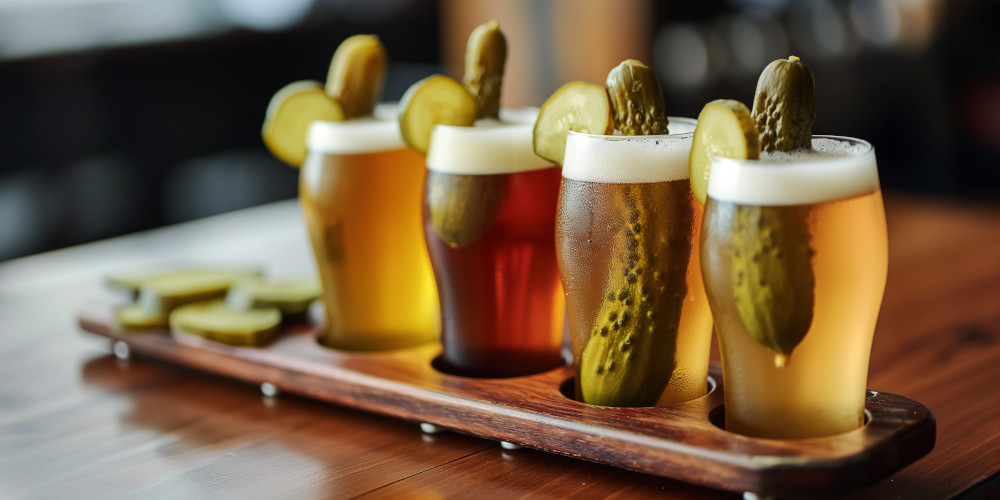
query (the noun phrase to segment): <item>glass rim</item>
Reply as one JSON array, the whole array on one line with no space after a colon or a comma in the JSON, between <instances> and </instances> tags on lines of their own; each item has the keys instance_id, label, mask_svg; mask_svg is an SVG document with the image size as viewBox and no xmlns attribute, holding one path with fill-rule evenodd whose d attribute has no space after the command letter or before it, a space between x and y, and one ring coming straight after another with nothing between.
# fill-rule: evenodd
<instances>
[{"instance_id":1,"label":"glass rim","mask_svg":"<svg viewBox=\"0 0 1000 500\"><path fill-rule=\"evenodd\" d=\"M744 159L730 158L716 155L712 155L712 164L722 163L747 168L756 168L779 167L784 168L789 166L807 164L815 168L828 165L834 165L847 162L852 163L870 155L874 155L874 146L866 140L847 136L820 134L814 134L811 139L827 139L861 145L865 148L860 151L820 158L813 157L805 161L799 161L792 159L761 158L755 159Z\"/></svg>"}]
</instances>

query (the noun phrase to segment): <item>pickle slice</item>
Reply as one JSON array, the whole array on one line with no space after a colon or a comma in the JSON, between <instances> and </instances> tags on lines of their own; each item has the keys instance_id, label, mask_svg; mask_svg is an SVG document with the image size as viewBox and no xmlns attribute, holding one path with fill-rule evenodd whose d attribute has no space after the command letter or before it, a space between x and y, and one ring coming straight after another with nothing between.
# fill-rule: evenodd
<instances>
[{"instance_id":1,"label":"pickle slice","mask_svg":"<svg viewBox=\"0 0 1000 500\"><path fill-rule=\"evenodd\" d=\"M795 149L811 147L811 129L815 119L815 85L813 76L808 67L795 56L791 56L787 59L775 60L764 69L759 78L754 98L752 116L758 130L762 151L790 151Z\"/></svg>"},{"instance_id":2,"label":"pickle slice","mask_svg":"<svg viewBox=\"0 0 1000 500\"><path fill-rule=\"evenodd\" d=\"M147 313L137 304L132 304L115 309L114 313L114 331L123 332L161 330L166 329L168 324L168 319L166 315L160 314L151 314Z\"/></svg>"},{"instance_id":3,"label":"pickle slice","mask_svg":"<svg viewBox=\"0 0 1000 500\"><path fill-rule=\"evenodd\" d=\"M622 62L609 72L606 82L607 90L611 103L615 127L624 135L652 135L668 133L668 120L665 110L665 106L660 86L654 71L639 60L629 59Z\"/></svg>"},{"instance_id":4,"label":"pickle slice","mask_svg":"<svg viewBox=\"0 0 1000 500\"><path fill-rule=\"evenodd\" d=\"M202 268L198 267L178 267L176 268L156 268L122 272L109 274L105 278L105 283L110 287L124 291L138 294L143 285L152 280L169 276L196 276L209 274L213 275L220 274L230 274L235 278L262 277L261 269L254 267L234 267L230 268L226 267L213 268L209 267Z\"/></svg>"},{"instance_id":5,"label":"pickle slice","mask_svg":"<svg viewBox=\"0 0 1000 500\"><path fill-rule=\"evenodd\" d=\"M143 284L138 297L138 304L146 314L167 314L177 307L188 303L223 297L234 282L243 277L225 272L206 273L187 275L183 274L162 276L157 278L151 279Z\"/></svg>"},{"instance_id":6,"label":"pickle slice","mask_svg":"<svg viewBox=\"0 0 1000 500\"><path fill-rule=\"evenodd\" d=\"M339 45L332 58L325 87L326 93L340 103L345 117L348 119L372 114L382 89L388 54L376 35L355 35L346 39Z\"/></svg>"},{"instance_id":7,"label":"pickle slice","mask_svg":"<svg viewBox=\"0 0 1000 500\"><path fill-rule=\"evenodd\" d=\"M216 300L188 304L173 311L169 317L171 331L190 333L221 343L239 346L261 346L273 340L278 335L278 328L281 322L281 312L275 307L256 308L238 311L229 308L223 300Z\"/></svg>"},{"instance_id":8,"label":"pickle slice","mask_svg":"<svg viewBox=\"0 0 1000 500\"><path fill-rule=\"evenodd\" d=\"M299 167L304 162L307 152L307 134L309 125L314 121L342 121L347 118L339 102L327 96L319 82L311 80L292 82L275 93L268 105L262 130L263 141L271 153L280 160L293 167Z\"/></svg>"},{"instance_id":9,"label":"pickle slice","mask_svg":"<svg viewBox=\"0 0 1000 500\"><path fill-rule=\"evenodd\" d=\"M693 138L689 160L689 171L692 191L695 197L701 204L705 204L712 157L717 156L740 159L758 159L760 152L759 136L749 110L745 105L738 101L721 99L706 104L699 115Z\"/></svg>"},{"instance_id":10,"label":"pickle slice","mask_svg":"<svg viewBox=\"0 0 1000 500\"><path fill-rule=\"evenodd\" d=\"M226 298L227 306L234 310L246 310L265 307L276 307L285 316L296 315L304 313L312 302L318 298L321 292L320 284L315 280L282 281L268 282L257 279L245 279L237 282L230 288Z\"/></svg>"},{"instance_id":11,"label":"pickle slice","mask_svg":"<svg viewBox=\"0 0 1000 500\"><path fill-rule=\"evenodd\" d=\"M496 20L492 20L475 28L469 36L465 57L465 67L463 83L476 102L476 118L499 118L500 103L502 82L507 53L507 41Z\"/></svg>"},{"instance_id":12,"label":"pickle slice","mask_svg":"<svg viewBox=\"0 0 1000 500\"><path fill-rule=\"evenodd\" d=\"M536 121L533 134L533 147L537 155L561 166L563 162L568 131L598 134L611 134L614 130L612 111L607 92L603 86L581 81L573 81L565 84L558 89L543 103Z\"/></svg>"},{"instance_id":13,"label":"pickle slice","mask_svg":"<svg viewBox=\"0 0 1000 500\"><path fill-rule=\"evenodd\" d=\"M451 78L443 75L432 75L411 85L400 100L399 124L402 137L411 148L423 154L427 153L433 128L437 124L462 126L473 126L476 114L476 103L463 85Z\"/></svg>"}]
</instances>

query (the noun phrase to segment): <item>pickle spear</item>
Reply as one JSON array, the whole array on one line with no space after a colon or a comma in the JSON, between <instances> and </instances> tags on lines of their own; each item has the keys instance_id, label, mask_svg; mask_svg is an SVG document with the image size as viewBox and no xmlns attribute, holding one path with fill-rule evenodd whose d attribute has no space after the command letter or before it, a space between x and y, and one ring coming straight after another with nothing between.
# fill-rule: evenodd
<instances>
[{"instance_id":1,"label":"pickle spear","mask_svg":"<svg viewBox=\"0 0 1000 500\"><path fill-rule=\"evenodd\" d=\"M673 182L656 184L629 184L614 190L614 212L620 217L609 224L614 249L619 253L609 272L602 302L593 329L579 360L580 389L583 402L611 406L650 406L655 404L667 386L676 368L675 357L680 316L686 292L686 278L691 249L690 237L694 216L688 183ZM658 83L648 67L635 60L627 60L612 70L607 80L607 90L615 116L621 119L620 131L626 135L646 135L666 132L667 124Z\"/></svg>"},{"instance_id":2,"label":"pickle spear","mask_svg":"<svg viewBox=\"0 0 1000 500\"><path fill-rule=\"evenodd\" d=\"M262 130L262 137L266 146L273 155L290 166L299 167L304 162L307 152L307 133L309 125L314 121L342 121L346 119L346 114L338 101L327 96L319 82L311 80L290 83L275 93L268 105Z\"/></svg>"},{"instance_id":3,"label":"pickle spear","mask_svg":"<svg viewBox=\"0 0 1000 500\"><path fill-rule=\"evenodd\" d=\"M483 118L499 118L500 103L502 82L507 52L506 38L500 30L496 20L492 20L475 28L469 37L465 56L465 69L463 79L463 83L475 101L476 109L476 119Z\"/></svg>"},{"instance_id":4,"label":"pickle spear","mask_svg":"<svg viewBox=\"0 0 1000 500\"><path fill-rule=\"evenodd\" d=\"M346 119L371 115L382 90L387 59L386 51L376 35L355 35L346 39L340 44L332 57L325 88L327 94L341 104Z\"/></svg>"},{"instance_id":5,"label":"pickle spear","mask_svg":"<svg viewBox=\"0 0 1000 500\"><path fill-rule=\"evenodd\" d=\"M748 333L760 344L775 354L774 362L777 367L786 365L793 350L807 334L813 318L815 277L811 263L813 253L808 221L810 209L804 206L775 207L739 205L732 212L733 234L731 244L733 294L741 320ZM763 71L758 82L753 111L763 151L787 151L811 147L811 128L815 118L815 86L811 71L795 56L771 62Z\"/></svg>"},{"instance_id":6,"label":"pickle spear","mask_svg":"<svg viewBox=\"0 0 1000 500\"><path fill-rule=\"evenodd\" d=\"M422 154L427 153L433 128L439 124L461 126L472 126L475 120L476 108L475 101L463 85L451 78L443 75L432 75L411 85L400 100L399 125L403 139L412 148Z\"/></svg>"},{"instance_id":7,"label":"pickle spear","mask_svg":"<svg viewBox=\"0 0 1000 500\"><path fill-rule=\"evenodd\" d=\"M431 225L436 235L453 247L465 247L479 240L490 227L507 191L506 175L474 175L430 172L427 179L427 195L428 213Z\"/></svg>"},{"instance_id":8,"label":"pickle spear","mask_svg":"<svg viewBox=\"0 0 1000 500\"><path fill-rule=\"evenodd\" d=\"M697 125L693 136L691 150L689 157L689 173L692 191L696 199L702 204L706 203L707 189L712 159L716 156L740 159L758 159L760 152L760 146L758 134L749 110L741 102L733 100L716 100L705 105L699 115Z\"/></svg>"},{"instance_id":9,"label":"pickle spear","mask_svg":"<svg viewBox=\"0 0 1000 500\"><path fill-rule=\"evenodd\" d=\"M775 60L764 69L759 78L754 99L752 115L759 134L762 151L790 151L795 149L811 147L811 129L815 119L815 87L813 75L807 66L796 56L791 56L787 59Z\"/></svg>"},{"instance_id":10,"label":"pickle spear","mask_svg":"<svg viewBox=\"0 0 1000 500\"><path fill-rule=\"evenodd\" d=\"M281 320L281 312L273 307L257 308L239 311L230 308L221 300L216 300L189 304L178 308L171 313L169 318L171 330L194 334L217 342L239 346L258 346L266 344L276 337Z\"/></svg>"},{"instance_id":11,"label":"pickle spear","mask_svg":"<svg viewBox=\"0 0 1000 500\"><path fill-rule=\"evenodd\" d=\"M614 114L615 127L624 135L655 135L668 133L668 119L665 112L665 106L660 86L653 70L639 60L627 59L612 69L607 78L606 85Z\"/></svg>"},{"instance_id":12,"label":"pickle spear","mask_svg":"<svg viewBox=\"0 0 1000 500\"><path fill-rule=\"evenodd\" d=\"M568 131L597 134L611 134L614 130L615 126L608 94L603 86L581 81L571 81L558 88L542 105L533 132L533 147L537 155L561 166L563 162Z\"/></svg>"}]
</instances>

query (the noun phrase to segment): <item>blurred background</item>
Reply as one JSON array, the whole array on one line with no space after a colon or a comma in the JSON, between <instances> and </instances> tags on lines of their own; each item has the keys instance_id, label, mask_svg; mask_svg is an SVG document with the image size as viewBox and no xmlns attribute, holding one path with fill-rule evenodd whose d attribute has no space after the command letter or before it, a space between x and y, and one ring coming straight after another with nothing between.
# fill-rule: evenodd
<instances>
[{"instance_id":1,"label":"blurred background","mask_svg":"<svg viewBox=\"0 0 1000 500\"><path fill-rule=\"evenodd\" d=\"M608 70L625 58L639 58L656 67L671 115L696 117L705 102L732 97L751 105L758 72L771 60L798 54L812 69L817 80L817 119L813 132L864 137L876 146L884 191L950 199L962 202L1000 201L1000 2L993 0L709 0L694 2L640 0L0 0L0 260L151 228L297 196L297 171L274 160L261 144L260 129L270 95L290 81L325 78L330 58L340 41L353 33L377 33L389 51L390 61L384 97L396 101L411 83L437 71L460 77L466 38L474 26L491 18L498 19L510 45L503 97L504 106L538 106L562 83L575 79L603 82Z\"/></svg>"}]
</instances>

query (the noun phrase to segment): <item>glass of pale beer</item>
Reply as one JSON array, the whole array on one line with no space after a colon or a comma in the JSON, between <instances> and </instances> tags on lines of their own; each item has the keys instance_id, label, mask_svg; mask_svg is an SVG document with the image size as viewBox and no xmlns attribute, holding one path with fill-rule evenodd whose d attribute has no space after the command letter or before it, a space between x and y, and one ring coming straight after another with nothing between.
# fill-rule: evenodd
<instances>
[{"instance_id":1,"label":"glass of pale beer","mask_svg":"<svg viewBox=\"0 0 1000 500\"><path fill-rule=\"evenodd\" d=\"M565 304L559 279L553 239L560 172L558 167L532 153L532 124L496 123L465 127L438 125L433 131L427 158L428 173L424 214L426 238L440 294L443 351L438 366L448 373L479 377L510 377L542 372L562 365L561 348Z\"/></svg>"},{"instance_id":2,"label":"glass of pale beer","mask_svg":"<svg viewBox=\"0 0 1000 500\"><path fill-rule=\"evenodd\" d=\"M378 350L411 347L437 339L440 324L436 289L423 235L420 209L426 170L422 156L405 147L391 106L379 105L374 118L349 120L345 122L313 122L307 135L309 153L300 172L300 202L312 244L322 284L325 315L321 341L326 346L348 350Z\"/></svg>"},{"instance_id":3,"label":"glass of pale beer","mask_svg":"<svg viewBox=\"0 0 1000 500\"><path fill-rule=\"evenodd\" d=\"M846 432L863 425L865 393L870 350L887 274L887 244L886 225L874 151L868 142L850 138L814 135L811 150L782 153L761 153L761 160L712 159L701 246L703 274L720 341L725 389L725 429L749 436L786 439L820 437Z\"/></svg>"},{"instance_id":4,"label":"glass of pale beer","mask_svg":"<svg viewBox=\"0 0 1000 500\"><path fill-rule=\"evenodd\" d=\"M700 272L698 247L702 210L690 191L688 160L695 120L670 117L668 135L646 136L619 136L570 133L567 142L557 217L556 243L562 280L565 288L575 368L576 398L586 403L610 406L665 406L699 397L706 394L712 322Z\"/></svg>"}]
</instances>

